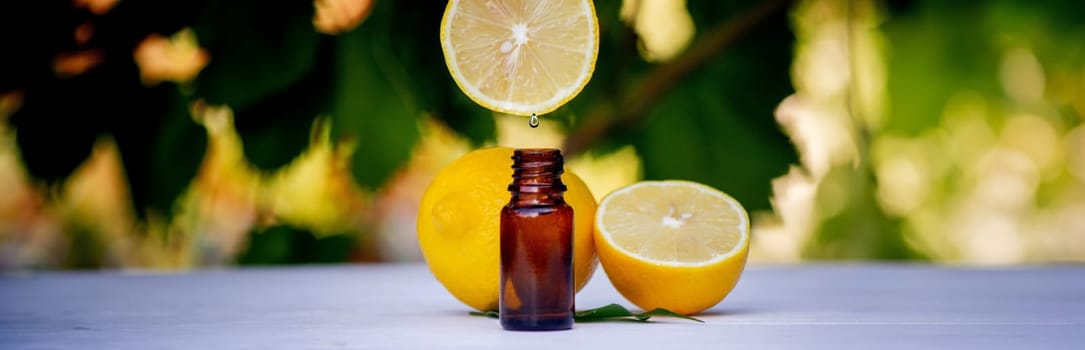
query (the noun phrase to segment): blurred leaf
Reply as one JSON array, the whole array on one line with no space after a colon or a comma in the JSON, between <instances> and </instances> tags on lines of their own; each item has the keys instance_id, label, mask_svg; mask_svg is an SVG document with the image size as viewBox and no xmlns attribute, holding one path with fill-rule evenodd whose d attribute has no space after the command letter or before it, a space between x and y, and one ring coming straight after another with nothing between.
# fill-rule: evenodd
<instances>
[{"instance_id":1,"label":"blurred leaf","mask_svg":"<svg viewBox=\"0 0 1085 350\"><path fill-rule=\"evenodd\" d=\"M151 191L147 202L149 206L169 215L175 200L189 185L200 169L208 146L208 136L204 128L193 120L189 112L188 99L175 95L170 106L170 110L164 114L166 118L159 127L156 138L152 142L153 158L149 161L150 170L148 191Z\"/></svg>"},{"instance_id":2,"label":"blurred leaf","mask_svg":"<svg viewBox=\"0 0 1085 350\"><path fill-rule=\"evenodd\" d=\"M435 88L431 91L438 96L435 104L427 104L427 112L433 113L448 126L459 134L464 136L474 145L481 145L494 140L496 133L496 125L491 111L478 105L461 92L451 79L449 75L447 85L442 88ZM429 75L434 78L440 75ZM448 75L447 70L443 74Z\"/></svg>"},{"instance_id":3,"label":"blurred leaf","mask_svg":"<svg viewBox=\"0 0 1085 350\"><path fill-rule=\"evenodd\" d=\"M477 316L481 316L498 319L500 314L496 311L489 310L491 311L480 312L476 311L471 311L470 310L469 315Z\"/></svg>"},{"instance_id":4,"label":"blurred leaf","mask_svg":"<svg viewBox=\"0 0 1085 350\"><path fill-rule=\"evenodd\" d=\"M731 194L750 210L770 209L771 179L784 174L789 164L796 162L796 152L775 123L774 111L778 103L792 91L788 74L791 63L791 50L794 40L787 27L785 14L777 14L701 68L693 73L666 95L645 117L645 123L633 140L643 159L645 179L683 179L701 182Z\"/></svg>"},{"instance_id":5,"label":"blurred leaf","mask_svg":"<svg viewBox=\"0 0 1085 350\"><path fill-rule=\"evenodd\" d=\"M889 260L920 260L926 257L911 248L905 240L901 227L901 220L889 217L881 208L875 197L873 179L867 168L834 167L825 177L818 191L815 207L821 211L831 211L819 224L814 239L807 241L802 253L803 257L808 259Z\"/></svg>"},{"instance_id":6,"label":"blurred leaf","mask_svg":"<svg viewBox=\"0 0 1085 350\"><path fill-rule=\"evenodd\" d=\"M888 74L887 79L888 105L892 106L884 128L911 135L918 133L939 123L946 102L958 92L964 90L987 95L1001 93L998 80L998 62L1001 57L983 33L982 17L977 15L979 3L950 4L945 2L928 1L917 4L918 16L895 16L884 26L889 52L887 59Z\"/></svg>"},{"instance_id":7,"label":"blurred leaf","mask_svg":"<svg viewBox=\"0 0 1085 350\"><path fill-rule=\"evenodd\" d=\"M600 33L600 39L598 57L592 77L582 91L573 99L543 120L545 122L552 118L562 122L571 130L583 127L590 122L601 122L592 118L598 118L603 111L592 108L603 108L616 109L614 101L619 100L624 88L635 86L635 82L629 80L630 75L640 74L652 67L638 57L635 34L619 18L620 2L614 2L602 2L595 4ZM611 153L629 144L629 134L615 134L601 139L593 145L589 152L596 155Z\"/></svg>"},{"instance_id":8,"label":"blurred leaf","mask_svg":"<svg viewBox=\"0 0 1085 350\"><path fill-rule=\"evenodd\" d=\"M130 57L132 48L150 34L155 33L165 36L169 36L189 25L195 20L212 0L189 0L175 1L119 1L113 9L100 17L88 18L86 23L91 23L93 27L93 33L87 45L104 47L108 50L125 53L122 57Z\"/></svg>"},{"instance_id":9,"label":"blurred leaf","mask_svg":"<svg viewBox=\"0 0 1085 350\"><path fill-rule=\"evenodd\" d=\"M202 71L197 80L197 94L212 104L226 104L237 110L244 109L274 94L285 90L305 76L312 68L318 41L320 37L312 26L313 6L312 0L294 0L279 2L272 6L261 0L213 1L195 27L201 45L209 50L211 58L208 66Z\"/></svg>"},{"instance_id":10,"label":"blurred leaf","mask_svg":"<svg viewBox=\"0 0 1085 350\"><path fill-rule=\"evenodd\" d=\"M71 174L89 155L94 141L103 130L103 110L109 107L95 95L103 90L97 83L96 75L89 75L63 81L53 81L27 89L27 93L22 107L13 115L11 122L15 128L17 141L23 162L29 174L38 179L52 183L61 181Z\"/></svg>"},{"instance_id":11,"label":"blurred leaf","mask_svg":"<svg viewBox=\"0 0 1085 350\"><path fill-rule=\"evenodd\" d=\"M335 88L332 105L333 131L335 138L356 141L357 149L353 155L353 175L359 184L370 187L380 186L390 174L405 163L419 135L418 124L424 114L433 115L478 145L493 139L496 129L491 112L469 100L455 84L445 65L438 34L444 7L433 4L422 6L408 2L378 2L371 16L356 29L338 38Z\"/></svg>"},{"instance_id":12,"label":"blurred leaf","mask_svg":"<svg viewBox=\"0 0 1085 350\"><path fill-rule=\"evenodd\" d=\"M69 253L64 256L62 263L63 267L69 269L97 269L102 268L105 264L105 259L107 248L111 242L107 242L89 226L72 222L65 225L64 234L68 242Z\"/></svg>"},{"instance_id":13,"label":"blurred leaf","mask_svg":"<svg viewBox=\"0 0 1085 350\"><path fill-rule=\"evenodd\" d=\"M400 166L405 163L419 133L417 123L423 112L417 96L413 93L411 77L413 67L406 65L405 57L397 57L397 50L392 46L405 41L396 40L396 33L400 27L398 23L394 23L392 3L380 1L369 19L352 32L339 37L336 55L336 79L332 108L333 127L332 131L334 139L347 139L355 141L357 148L353 155L353 174L358 183L373 188L378 187Z\"/></svg>"},{"instance_id":14,"label":"blurred leaf","mask_svg":"<svg viewBox=\"0 0 1085 350\"><path fill-rule=\"evenodd\" d=\"M256 265L279 264L289 263L291 259L292 250L292 245L296 236L304 235L306 233L298 233L294 230L286 226L274 226L262 230L262 231L249 234L249 246L243 253L239 255L238 264L243 265Z\"/></svg>"},{"instance_id":15,"label":"blurred leaf","mask_svg":"<svg viewBox=\"0 0 1085 350\"><path fill-rule=\"evenodd\" d=\"M312 72L282 91L274 93L250 106L236 111L235 126L244 144L243 150L247 160L260 169L267 170L278 169L297 157L309 144L312 124L317 117L327 114L330 101L332 72L331 42L325 42L316 53L317 65Z\"/></svg>"},{"instance_id":16,"label":"blurred leaf","mask_svg":"<svg viewBox=\"0 0 1085 350\"><path fill-rule=\"evenodd\" d=\"M385 12L377 15L391 17L391 22L380 22L379 26L386 26L391 23L391 30L385 28L385 36L390 39L382 42L409 71L404 81L408 82L418 104L425 112L433 114L458 133L468 138L475 145L494 140L496 127L492 116L492 112L470 100L455 83L447 69L439 39L440 26L445 6L436 4L421 6L410 2L398 1L390 5L392 13ZM388 21L385 19L370 19L374 21ZM360 30L374 30L364 28Z\"/></svg>"},{"instance_id":17,"label":"blurred leaf","mask_svg":"<svg viewBox=\"0 0 1085 350\"><path fill-rule=\"evenodd\" d=\"M52 62L57 50L66 49L76 25L80 18L80 14L70 6L70 2L56 1L1 1L0 6L0 43L3 43L4 53L0 67L0 93L39 84L43 81L53 77Z\"/></svg>"},{"instance_id":18,"label":"blurred leaf","mask_svg":"<svg viewBox=\"0 0 1085 350\"><path fill-rule=\"evenodd\" d=\"M51 182L63 180L86 159L96 138L105 133L113 134L119 147L136 212L142 216L147 208L169 215L175 199L188 184L201 163L206 143L206 133L189 117L186 100L172 83L153 88L143 88L139 83L135 67L131 62L107 61L100 67L74 78L54 80L40 88L29 90L27 102L13 117L22 156L29 172L37 178Z\"/></svg>"},{"instance_id":19,"label":"blurred leaf","mask_svg":"<svg viewBox=\"0 0 1085 350\"><path fill-rule=\"evenodd\" d=\"M173 206L177 198L188 186L201 166L207 146L207 134L203 127L194 121L189 112L189 100L178 92L174 84L166 84L147 90L140 102L144 117L116 130L116 138L129 182L133 203L140 216L145 209L150 209L167 218L171 217Z\"/></svg>"},{"instance_id":20,"label":"blurred leaf","mask_svg":"<svg viewBox=\"0 0 1085 350\"><path fill-rule=\"evenodd\" d=\"M250 234L249 248L238 257L238 264L245 265L291 264L312 263L336 263L346 262L350 255L356 236L352 235L335 235L319 238L306 231L288 226L278 225Z\"/></svg>"},{"instance_id":21,"label":"blurred leaf","mask_svg":"<svg viewBox=\"0 0 1085 350\"><path fill-rule=\"evenodd\" d=\"M226 104L235 109L235 126L243 141L245 158L259 169L274 170L288 163L302 152L308 144L311 124L317 116L328 113L331 70L331 48L326 36L318 35L312 26L312 1L291 1L285 6L266 6L262 1L245 0L238 2L212 4L196 27L201 44L210 50L211 61L197 79L197 94L213 104Z\"/></svg>"},{"instance_id":22,"label":"blurred leaf","mask_svg":"<svg viewBox=\"0 0 1085 350\"><path fill-rule=\"evenodd\" d=\"M266 171L276 170L288 164L305 150L309 144L311 127L316 115L309 112L294 114L288 116L282 115L298 109L296 105L276 110L274 108L288 103L279 103L285 100L277 99L269 99L267 103L263 103L257 108L252 108L237 112L238 116L236 126L237 131L243 143L243 150L246 160L257 168ZM268 120L258 120L265 116Z\"/></svg>"},{"instance_id":23,"label":"blurred leaf","mask_svg":"<svg viewBox=\"0 0 1085 350\"><path fill-rule=\"evenodd\" d=\"M188 102L172 84L148 88L141 85L137 66L130 58L135 44L150 32L156 30L173 31L195 15L194 3L185 4L152 10L133 4L120 6L101 18L95 18L95 34L86 45L91 49L103 51L104 60L83 73L70 77L58 77L51 71L52 54L76 49L71 37L75 25L87 20L89 15L70 8L45 17L48 24L65 30L64 38L36 37L42 46L24 47L32 57L37 57L47 64L47 74L27 73L25 104L12 118L23 159L31 175L48 182L56 182L65 178L86 159L96 138L104 134L113 135L119 147L136 212L142 216L147 208L168 215L175 199L187 185L201 162L206 144L206 134L187 114ZM147 20L146 15L163 14L157 21Z\"/></svg>"},{"instance_id":24,"label":"blurred leaf","mask_svg":"<svg viewBox=\"0 0 1085 350\"><path fill-rule=\"evenodd\" d=\"M1049 58L1051 62L1041 62L1053 79L1058 72L1049 70L1052 66L1062 64L1076 65L1085 60L1085 46L1069 44L1085 42L1085 23L1080 20L1083 2L1076 0L1029 2L1002 0L998 1L953 3L941 1L920 1L897 7L884 28L889 46L888 65L888 92L890 112L886 128L907 135L913 135L940 123L947 100L965 91L992 98L1003 98L1004 93L1000 80L1000 65L1007 50L1016 47L1034 51L1038 57Z\"/></svg>"}]
</instances>

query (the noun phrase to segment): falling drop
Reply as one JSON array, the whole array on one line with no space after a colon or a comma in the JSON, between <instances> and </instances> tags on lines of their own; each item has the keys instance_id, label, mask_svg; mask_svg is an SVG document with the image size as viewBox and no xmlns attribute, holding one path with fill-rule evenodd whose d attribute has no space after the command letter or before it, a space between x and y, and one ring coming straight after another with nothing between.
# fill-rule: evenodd
<instances>
[{"instance_id":1,"label":"falling drop","mask_svg":"<svg viewBox=\"0 0 1085 350\"><path fill-rule=\"evenodd\" d=\"M540 121L536 114L534 112L529 119L529 124L532 128L536 128L540 125Z\"/></svg>"}]
</instances>

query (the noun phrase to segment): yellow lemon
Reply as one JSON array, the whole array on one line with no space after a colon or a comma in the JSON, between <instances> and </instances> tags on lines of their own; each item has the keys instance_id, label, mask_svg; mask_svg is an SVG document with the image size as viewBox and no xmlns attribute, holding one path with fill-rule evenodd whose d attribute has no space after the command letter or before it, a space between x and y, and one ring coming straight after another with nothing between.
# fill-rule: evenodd
<instances>
[{"instance_id":1,"label":"yellow lemon","mask_svg":"<svg viewBox=\"0 0 1085 350\"><path fill-rule=\"evenodd\" d=\"M601 201L595 219L595 241L600 261L614 287L626 298L639 307L648 310L660 307L684 314L694 314L716 305L733 289L743 271L748 254L749 234L749 219L745 209L733 198L709 186L687 181L643 181L612 192Z\"/></svg>"},{"instance_id":2,"label":"yellow lemon","mask_svg":"<svg viewBox=\"0 0 1085 350\"><path fill-rule=\"evenodd\" d=\"M417 228L420 248L433 275L455 297L469 306L482 311L497 310L499 294L500 248L500 211L510 198L507 188L512 180L512 148L488 148L470 152L442 169L427 187L418 211ZM597 264L592 234L596 203L587 186L574 174L566 170L561 179L568 188L565 196L566 202L574 209L574 271L575 287L578 292L589 280Z\"/></svg>"},{"instance_id":3,"label":"yellow lemon","mask_svg":"<svg viewBox=\"0 0 1085 350\"><path fill-rule=\"evenodd\" d=\"M441 23L440 38L446 63L453 78L464 93L477 103L494 111L525 116L551 112L567 102L581 91L592 75L598 51L599 33L593 5L590 0L450 0L447 6Z\"/></svg>"}]
</instances>

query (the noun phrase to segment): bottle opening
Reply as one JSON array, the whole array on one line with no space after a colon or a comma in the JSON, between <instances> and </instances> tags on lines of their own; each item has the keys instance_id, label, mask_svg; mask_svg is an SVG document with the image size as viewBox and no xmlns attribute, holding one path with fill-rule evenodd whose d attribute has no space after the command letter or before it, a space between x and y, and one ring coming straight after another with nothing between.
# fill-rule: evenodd
<instances>
[{"instance_id":1,"label":"bottle opening","mask_svg":"<svg viewBox=\"0 0 1085 350\"><path fill-rule=\"evenodd\" d=\"M527 149L515 149L512 157L513 181L509 186L509 191L515 192L526 193L565 191L566 187L561 180L561 176L564 171L564 160L560 150L552 148L531 148Z\"/></svg>"}]
</instances>

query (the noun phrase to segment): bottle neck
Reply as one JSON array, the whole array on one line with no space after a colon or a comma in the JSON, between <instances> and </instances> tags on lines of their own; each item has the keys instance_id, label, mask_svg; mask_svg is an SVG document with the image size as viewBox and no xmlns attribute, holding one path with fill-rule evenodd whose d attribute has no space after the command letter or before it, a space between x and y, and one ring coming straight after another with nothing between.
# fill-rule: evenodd
<instances>
[{"instance_id":1,"label":"bottle neck","mask_svg":"<svg viewBox=\"0 0 1085 350\"><path fill-rule=\"evenodd\" d=\"M563 157L558 149L516 149L512 158L513 180L508 189L511 194L511 204L518 207L555 205L564 203L564 194L566 187L561 179L564 167Z\"/></svg>"}]
</instances>

